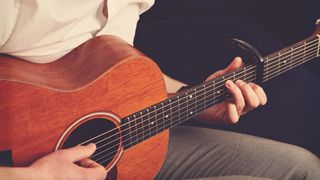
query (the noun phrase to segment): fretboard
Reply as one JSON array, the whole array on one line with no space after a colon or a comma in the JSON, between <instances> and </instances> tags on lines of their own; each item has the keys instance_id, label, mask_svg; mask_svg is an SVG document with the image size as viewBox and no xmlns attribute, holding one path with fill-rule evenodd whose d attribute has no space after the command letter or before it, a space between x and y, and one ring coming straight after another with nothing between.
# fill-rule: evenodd
<instances>
[{"instance_id":1,"label":"fretboard","mask_svg":"<svg viewBox=\"0 0 320 180\"><path fill-rule=\"evenodd\" d=\"M264 82L273 78L281 74L309 61L315 58L315 57L319 57L320 41L320 35L314 35L312 37L281 50L264 57L264 63L263 82Z\"/></svg>"},{"instance_id":2,"label":"fretboard","mask_svg":"<svg viewBox=\"0 0 320 180\"><path fill-rule=\"evenodd\" d=\"M154 105L126 117L122 119L122 137L123 147L126 149L131 147L163 131L182 123L191 118L197 115L201 112L218 103L222 102L226 97L230 96L224 85L227 80L234 80L241 79L247 82L255 82L257 73L256 66L257 65L251 64L220 77L206 82L200 85L196 86ZM320 41L320 35L315 35L303 41L264 57L263 72L263 80L264 82L306 62L316 57L319 57Z\"/></svg>"}]
</instances>

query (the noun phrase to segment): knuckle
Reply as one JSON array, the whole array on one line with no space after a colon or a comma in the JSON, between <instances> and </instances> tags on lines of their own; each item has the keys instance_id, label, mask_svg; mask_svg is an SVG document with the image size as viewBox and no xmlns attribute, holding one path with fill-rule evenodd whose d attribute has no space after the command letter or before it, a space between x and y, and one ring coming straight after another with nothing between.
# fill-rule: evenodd
<instances>
[{"instance_id":1,"label":"knuckle","mask_svg":"<svg viewBox=\"0 0 320 180\"><path fill-rule=\"evenodd\" d=\"M252 83L250 85L252 89L256 92L264 92L263 88L260 86L256 84Z\"/></svg>"},{"instance_id":2,"label":"knuckle","mask_svg":"<svg viewBox=\"0 0 320 180\"><path fill-rule=\"evenodd\" d=\"M240 101L238 104L238 108L236 108L240 111L242 111L242 110L245 106L245 102L244 101Z\"/></svg>"},{"instance_id":3,"label":"knuckle","mask_svg":"<svg viewBox=\"0 0 320 180\"><path fill-rule=\"evenodd\" d=\"M65 153L65 151L60 149L61 150L58 150L55 152L58 157L63 157Z\"/></svg>"},{"instance_id":4,"label":"knuckle","mask_svg":"<svg viewBox=\"0 0 320 180\"><path fill-rule=\"evenodd\" d=\"M87 171L83 170L81 173L81 177L84 179L94 179L94 178L93 174Z\"/></svg>"}]
</instances>

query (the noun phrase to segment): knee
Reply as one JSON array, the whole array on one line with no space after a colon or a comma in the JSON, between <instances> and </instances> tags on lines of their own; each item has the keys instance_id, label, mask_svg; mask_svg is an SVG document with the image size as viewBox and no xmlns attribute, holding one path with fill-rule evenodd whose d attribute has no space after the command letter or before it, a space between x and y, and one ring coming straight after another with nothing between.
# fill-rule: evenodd
<instances>
[{"instance_id":1,"label":"knee","mask_svg":"<svg viewBox=\"0 0 320 180\"><path fill-rule=\"evenodd\" d=\"M285 163L286 168L288 173L287 175L288 179L318 179L320 176L320 162L319 158L307 150L300 147L294 146L289 147L291 148L287 148L283 155L283 160Z\"/></svg>"}]
</instances>

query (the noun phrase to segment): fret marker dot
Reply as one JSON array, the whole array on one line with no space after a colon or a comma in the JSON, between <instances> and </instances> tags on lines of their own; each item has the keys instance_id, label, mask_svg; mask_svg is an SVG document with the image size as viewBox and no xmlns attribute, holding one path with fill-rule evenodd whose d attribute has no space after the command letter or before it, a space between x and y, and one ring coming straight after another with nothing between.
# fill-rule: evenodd
<instances>
[{"instance_id":1,"label":"fret marker dot","mask_svg":"<svg viewBox=\"0 0 320 180\"><path fill-rule=\"evenodd\" d=\"M217 91L217 94L220 94L220 91Z\"/></svg>"},{"instance_id":2,"label":"fret marker dot","mask_svg":"<svg viewBox=\"0 0 320 180\"><path fill-rule=\"evenodd\" d=\"M193 114L192 110L190 113L191 114Z\"/></svg>"},{"instance_id":3,"label":"fret marker dot","mask_svg":"<svg viewBox=\"0 0 320 180\"><path fill-rule=\"evenodd\" d=\"M194 96L190 95L189 98L192 98Z\"/></svg>"},{"instance_id":4,"label":"fret marker dot","mask_svg":"<svg viewBox=\"0 0 320 180\"><path fill-rule=\"evenodd\" d=\"M151 122L151 125L155 124L153 123L155 122Z\"/></svg>"},{"instance_id":5,"label":"fret marker dot","mask_svg":"<svg viewBox=\"0 0 320 180\"><path fill-rule=\"evenodd\" d=\"M170 116L166 115L165 118L168 118Z\"/></svg>"}]
</instances>

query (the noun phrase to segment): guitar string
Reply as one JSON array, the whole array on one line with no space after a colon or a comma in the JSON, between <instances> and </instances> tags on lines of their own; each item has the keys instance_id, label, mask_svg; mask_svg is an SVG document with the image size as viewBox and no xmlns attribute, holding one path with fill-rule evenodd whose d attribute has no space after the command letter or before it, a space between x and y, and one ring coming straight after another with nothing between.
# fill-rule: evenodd
<instances>
[{"instance_id":1,"label":"guitar string","mask_svg":"<svg viewBox=\"0 0 320 180\"><path fill-rule=\"evenodd\" d=\"M304 45L304 47L305 47L305 46ZM297 49L297 48L296 47L296 49ZM304 53L305 53L305 52L304 51ZM275 59L276 59L276 58L275 57ZM270 58L270 60L271 60L271 59ZM163 108L163 107L162 106L162 108ZM137 130L136 129L136 131L137 131Z\"/></svg>"},{"instance_id":2,"label":"guitar string","mask_svg":"<svg viewBox=\"0 0 320 180\"><path fill-rule=\"evenodd\" d=\"M305 55L304 54L318 49L317 44L314 44L310 46L307 50L298 51L290 52L292 53L287 56L279 57L273 59L269 59L269 61L265 61L265 65L271 66L271 68L275 66L278 66L278 63L283 60L286 59L292 60L290 59L298 57L301 56ZM269 64L266 64L267 63Z\"/></svg>"},{"instance_id":3,"label":"guitar string","mask_svg":"<svg viewBox=\"0 0 320 180\"><path fill-rule=\"evenodd\" d=\"M294 61L289 60L289 59L286 60L282 59L281 61L283 60L287 62L282 64L281 66L281 62L277 63L279 65L276 65L271 68L270 67L268 68L265 67L264 74L265 76L262 78L267 78L268 76L276 74L281 73L280 71L284 69L294 65L298 63L303 63L307 61L305 60L309 58L309 56L311 56L316 55L315 52L311 51L306 54L304 54L301 56L296 56L297 59L293 60ZM292 61L291 62L288 63L288 61ZM314 58L317 56L312 57Z\"/></svg>"},{"instance_id":4,"label":"guitar string","mask_svg":"<svg viewBox=\"0 0 320 180\"><path fill-rule=\"evenodd\" d=\"M142 139L144 140L145 137L152 137L153 132L154 133L158 133L159 132L157 128L153 131L152 132L152 128L149 132L149 135L144 137L137 137L137 142ZM171 127L172 127L172 122L169 124L165 124L164 121L160 121L165 119L162 119L164 118L157 120L155 120L161 122L157 124L161 125L162 123L163 127L163 128L167 128L166 126ZM196 116L196 114L190 115L186 113L188 111L184 111L185 114L182 118L181 116L180 119L189 118L192 117ZM96 161L96 162L105 157L113 154L117 152L117 150L115 151L113 151L107 154L102 157L97 158L99 159L93 160ZM118 148L120 144L121 143L119 143L114 146L107 149L109 149L109 150L114 148ZM98 162L102 164L105 161L112 159L112 157L107 159L106 159L102 162ZM193 106L192 110L196 110L198 108L194 107ZM177 121L174 122L178 122L175 125L179 124L181 122ZM98 156L93 156L89 158L94 158ZM126 147L129 145L125 145L122 147ZM128 142L129 140L125 141L123 142ZM217 102L219 101L215 101L213 103ZM174 117L180 117L178 116L180 115L176 116ZM256 78L251 79L253 80ZM165 130L165 129L162 130L162 131ZM140 135L142 134L141 132ZM118 140L120 140L119 138Z\"/></svg>"},{"instance_id":5,"label":"guitar string","mask_svg":"<svg viewBox=\"0 0 320 180\"><path fill-rule=\"evenodd\" d=\"M304 61L305 56L307 56L313 53L316 53L317 48L312 48L314 49L310 49L307 51L303 52L303 54L293 54L295 55L291 57L287 57L279 59L275 62L268 64L264 64L264 67L265 71L263 72L268 72L266 71L273 72L270 70L277 70L277 69L279 66L290 65L290 63L293 63L299 61Z\"/></svg>"},{"instance_id":6,"label":"guitar string","mask_svg":"<svg viewBox=\"0 0 320 180\"><path fill-rule=\"evenodd\" d=\"M283 64L279 63L279 65L277 67L272 69L272 71L265 71L264 74L265 75L264 78L267 78L268 76L276 74L281 73L281 71L287 68L291 68L290 67L295 65L296 64L301 63L299 64L307 62L307 59L311 57L314 58L318 57L317 56L316 52L308 52L308 54L304 54L303 56L296 57L298 58L296 60L289 63L288 63L287 59L286 61L285 59L286 63L281 63Z\"/></svg>"},{"instance_id":7,"label":"guitar string","mask_svg":"<svg viewBox=\"0 0 320 180\"><path fill-rule=\"evenodd\" d=\"M286 70L282 72L282 73L286 72L291 69L293 69L293 68L305 63L306 62L301 62L296 64L294 65L296 66L291 66L290 68L284 69ZM267 81L277 76L278 75L280 74L275 73L274 75L267 78L263 80L263 82ZM315 57L311 57L306 60L307 61L308 61L313 59L318 56L315 56Z\"/></svg>"},{"instance_id":8,"label":"guitar string","mask_svg":"<svg viewBox=\"0 0 320 180\"><path fill-rule=\"evenodd\" d=\"M283 55L288 55L289 53L289 56L291 52L298 49L303 48L308 45L312 44L315 45L313 44L318 44L319 42L318 43L319 39L318 38L314 37L313 38L317 38L311 41L309 42L308 42L305 44L300 45L296 47L292 47L284 48L284 49L277 52L273 53L267 56L274 55L276 56L274 57L269 58L265 61L273 61L273 60L278 58L278 52L280 53L282 51L290 48L291 49L286 51L286 52L280 54Z\"/></svg>"},{"instance_id":9,"label":"guitar string","mask_svg":"<svg viewBox=\"0 0 320 180\"><path fill-rule=\"evenodd\" d=\"M209 96L204 98L198 99L200 100L193 98L196 100L194 100L195 102L187 103L189 102L182 103L178 106L183 106L187 104L189 106L187 107L191 106L191 108L185 108L177 109L176 113L171 111L171 114L177 113L180 115L173 116L170 118L173 119L178 117L183 113L185 113L191 110L195 110L194 112L198 111L197 108L197 107L201 106L206 103L202 100L209 98L213 98ZM141 121L139 124L142 126L140 127L136 125L135 126L137 127L135 131L135 136L138 141L137 136L144 134L143 130L146 126L143 125L143 121ZM155 124L159 125L160 123L164 124L165 122L163 121L165 117L166 116L162 116L161 119L157 119L153 122L157 122ZM98 149L113 143L118 140L120 140L120 138L116 139L114 139L114 140L97 148ZM247 80L251 81L255 79L255 75L253 75ZM99 141L95 143L98 144L103 141L110 138L111 137L108 137L104 139ZM130 139L125 140L127 141L123 141L123 143L127 143L128 141L132 141L132 138ZM214 103L219 102L219 98L218 100L213 99L215 100L211 103ZM202 103L201 105L197 103L196 102L197 101L202 101ZM130 136L130 134L125 134L127 135L120 137L122 138L128 136ZM109 149L103 151L107 151L110 149L114 148L115 146L113 147L109 147ZM222 97L225 95L223 94L222 94L217 97ZM96 157L99 154L95 154L92 158ZM183 109L187 109L187 111L182 111ZM156 125L154 128L158 129L157 128ZM139 130L142 130L142 132L139 132ZM172 120L171 119L171 124L172 122ZM143 120L141 118L139 119ZM119 133L118 133L119 135L121 134ZM215 95L210 95L213 96ZM166 110L169 111L171 110ZM155 117L158 115L154 116ZM187 114L186 116L188 116ZM179 119L181 119L180 117ZM145 137L147 137L146 135ZM150 133L149 134L150 136Z\"/></svg>"},{"instance_id":10,"label":"guitar string","mask_svg":"<svg viewBox=\"0 0 320 180\"><path fill-rule=\"evenodd\" d=\"M220 81L214 84L208 85L210 86L205 86L205 88L209 89L213 87L213 86L217 86L213 88L216 88L212 90L216 91L219 88L223 87L225 83L226 82ZM112 132L114 130L116 130L117 132L118 127L113 129L103 133L99 135L85 141L77 145L82 145L86 143L87 143L93 139L97 138L105 134ZM246 74L244 75L248 75L253 72L250 70L255 70L256 67L251 65L246 66L248 67L243 67L245 68L245 72L250 71L250 72ZM155 112L158 109L156 109L151 112L149 112L143 116L146 116L151 113ZM121 126L118 126L120 127L130 124L130 122L126 122L128 123L121 124ZM214 80L209 80L211 81L204 82L207 83L214 82ZM241 78L241 75L239 74L243 73L241 72L236 75L233 76L237 76L240 75ZM155 107L153 106L155 105L151 106L149 107ZM183 95L183 93L180 94ZM192 95L194 94L189 94ZM185 98L187 97L182 97ZM179 96L178 94L177 96Z\"/></svg>"},{"instance_id":11,"label":"guitar string","mask_svg":"<svg viewBox=\"0 0 320 180\"><path fill-rule=\"evenodd\" d=\"M173 113L171 109L176 108L182 106L186 105L184 104L190 105L194 105L194 103L191 104L186 101L187 102L181 103L176 106L171 107L172 104L168 105L169 109L166 111L171 111L171 114L175 113L179 111L179 113L181 109L177 109L177 111ZM135 133L139 132L137 131L144 128L143 123L147 122L145 121L143 121L143 117L140 117L135 120L142 120L134 125L134 126L139 128L137 128L135 131ZM113 136L122 134L118 130L117 133L104 139L97 141L99 142L94 142L97 144L106 140L112 137ZM155 118L160 114L154 114L156 115L149 117L151 116L146 117L149 118L146 120L150 120L151 118ZM208 98L212 98L211 96L207 97L203 96L205 97L198 100L199 101L203 101L207 99ZM248 80L252 81L251 78L256 76L251 74L250 77L246 77L248 78ZM213 94L214 90L210 90L212 91L205 92L208 93ZM124 137L131 136L131 133L124 136L121 137ZM218 98L224 95L222 93L221 95L216 97L217 98ZM139 126L137 125L142 125L141 127L138 127ZM108 143L113 143L113 141L112 141ZM115 139L114 141L118 140L119 139ZM109 144L105 144L104 146L108 145ZM188 94L188 96L190 95L192 94ZM213 95L214 97L216 96L214 95ZM98 150L100 148L99 146ZM197 96L196 94L195 97ZM154 120L157 121L159 120ZM148 124L147 127L149 124L148 122ZM200 92L199 90L198 92ZM163 117L165 117L164 115Z\"/></svg>"}]
</instances>

